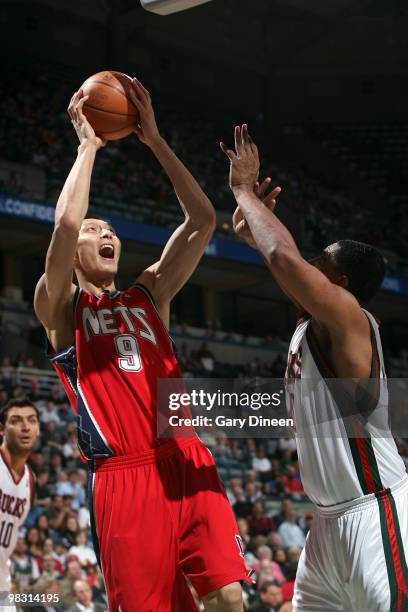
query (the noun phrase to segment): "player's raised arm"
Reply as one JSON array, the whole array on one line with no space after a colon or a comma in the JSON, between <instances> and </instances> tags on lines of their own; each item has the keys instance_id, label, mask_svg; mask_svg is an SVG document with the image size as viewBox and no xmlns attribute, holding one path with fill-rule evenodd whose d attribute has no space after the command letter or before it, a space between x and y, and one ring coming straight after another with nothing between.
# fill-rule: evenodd
<instances>
[{"instance_id":1,"label":"player's raised arm","mask_svg":"<svg viewBox=\"0 0 408 612\"><path fill-rule=\"evenodd\" d=\"M38 282L35 293L34 302L34 307L38 317L47 329L55 329L58 316L61 321L61 308L70 301L74 290L72 280L73 264L80 227L88 209L91 176L93 168L96 152L104 143L95 133L82 112L83 105L87 98L80 90L73 95L68 108L68 112L80 142L76 160L67 178L57 203L55 213L55 222L54 229L46 258L45 273Z\"/></svg>"},{"instance_id":2,"label":"player's raised arm","mask_svg":"<svg viewBox=\"0 0 408 612\"><path fill-rule=\"evenodd\" d=\"M142 142L149 146L171 181L185 216L184 222L178 227L170 238L164 249L160 260L146 270L138 280L148 286L154 298L164 320L168 321L168 308L171 300L191 276L203 254L215 228L216 217L214 208L195 179L161 136L157 127L149 92L135 79L133 83L132 99L140 114L140 125L135 131Z\"/></svg>"},{"instance_id":3,"label":"player's raised arm","mask_svg":"<svg viewBox=\"0 0 408 612\"><path fill-rule=\"evenodd\" d=\"M366 323L365 318L355 297L347 290L347 276L337 274L333 268L333 276L331 280L317 268L306 261L301 255L290 232L279 220L273 212L273 206L265 206L254 191L254 185L258 179L259 169L258 149L248 134L247 125L241 127L235 127L235 151L229 149L221 142L221 148L230 160L230 185L240 210L247 224L249 232L245 237L251 236L279 285L298 304L312 316L329 327L342 329L352 320L361 322L365 329Z\"/></svg>"}]
</instances>

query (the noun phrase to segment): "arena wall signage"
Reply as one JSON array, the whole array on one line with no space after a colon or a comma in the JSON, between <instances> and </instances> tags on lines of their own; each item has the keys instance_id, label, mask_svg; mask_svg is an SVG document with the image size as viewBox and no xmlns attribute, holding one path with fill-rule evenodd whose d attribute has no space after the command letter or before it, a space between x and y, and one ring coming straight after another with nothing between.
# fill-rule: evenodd
<instances>
[{"instance_id":1,"label":"arena wall signage","mask_svg":"<svg viewBox=\"0 0 408 612\"><path fill-rule=\"evenodd\" d=\"M114 225L119 238L159 246L163 246L170 236L171 230L153 225L125 220L119 217L104 217ZM34 202L0 195L0 215L10 216L50 224L54 224L55 207L49 204ZM207 248L206 255L210 257L216 257L251 265L262 266L265 265L258 253L253 249L243 244L226 240L212 239ZM382 286L384 290L401 295L408 295L408 279L392 277L386 277Z\"/></svg>"}]
</instances>

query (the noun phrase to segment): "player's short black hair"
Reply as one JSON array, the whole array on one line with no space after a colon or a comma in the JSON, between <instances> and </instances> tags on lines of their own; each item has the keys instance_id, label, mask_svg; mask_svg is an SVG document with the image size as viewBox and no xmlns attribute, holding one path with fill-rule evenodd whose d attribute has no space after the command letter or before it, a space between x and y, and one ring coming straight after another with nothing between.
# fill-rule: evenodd
<instances>
[{"instance_id":1,"label":"player's short black hair","mask_svg":"<svg viewBox=\"0 0 408 612\"><path fill-rule=\"evenodd\" d=\"M104 222L111 226L113 229L113 226L110 220L110 219L101 216L96 214L94 215L89 213L86 216L83 220L83 222L87 220L99 220Z\"/></svg>"},{"instance_id":2,"label":"player's short black hair","mask_svg":"<svg viewBox=\"0 0 408 612\"><path fill-rule=\"evenodd\" d=\"M35 404L28 399L29 398L21 397L17 399L16 398L12 398L5 404L0 408L0 424L4 425L6 421L8 412L10 410L13 408L21 408L30 407L34 409L37 415L38 420L40 420L40 416L39 411Z\"/></svg>"},{"instance_id":3,"label":"player's short black hair","mask_svg":"<svg viewBox=\"0 0 408 612\"><path fill-rule=\"evenodd\" d=\"M95 215L88 213L90 214L87 214L83 220L83 221L91 219L102 220L100 221L108 222L107 219L101 216L96 214Z\"/></svg>"},{"instance_id":4,"label":"player's short black hair","mask_svg":"<svg viewBox=\"0 0 408 612\"><path fill-rule=\"evenodd\" d=\"M337 247L331 255L334 263L339 272L347 276L349 284L348 288L358 301L363 304L369 302L379 290L384 279L385 275L385 263L384 258L380 251L372 245L352 240L341 240L330 246Z\"/></svg>"}]
</instances>

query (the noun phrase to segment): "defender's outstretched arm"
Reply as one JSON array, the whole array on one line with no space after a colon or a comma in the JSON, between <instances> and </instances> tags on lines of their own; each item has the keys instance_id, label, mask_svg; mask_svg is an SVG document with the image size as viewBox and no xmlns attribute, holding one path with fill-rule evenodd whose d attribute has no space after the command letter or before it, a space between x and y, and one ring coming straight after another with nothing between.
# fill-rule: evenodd
<instances>
[{"instance_id":1,"label":"defender's outstretched arm","mask_svg":"<svg viewBox=\"0 0 408 612\"><path fill-rule=\"evenodd\" d=\"M259 159L257 147L249 136L246 124L235 128L235 151L229 149L221 142L221 148L230 160L230 185L240 210L247 223L251 235L271 272L281 288L312 316L329 327L342 329L349 324L351 320L366 329L366 320L356 298L342 287L333 283L319 270L310 264L302 257L290 232L279 220L273 212L273 207L266 207L253 191L259 174Z\"/></svg>"}]
</instances>

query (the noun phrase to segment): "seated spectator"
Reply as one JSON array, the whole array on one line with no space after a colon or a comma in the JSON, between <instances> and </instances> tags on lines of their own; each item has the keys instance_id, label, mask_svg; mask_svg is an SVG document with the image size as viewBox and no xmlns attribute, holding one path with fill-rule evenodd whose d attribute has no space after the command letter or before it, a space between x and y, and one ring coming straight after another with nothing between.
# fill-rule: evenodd
<instances>
[{"instance_id":1,"label":"seated spectator","mask_svg":"<svg viewBox=\"0 0 408 612\"><path fill-rule=\"evenodd\" d=\"M255 572L258 578L262 570L263 573L267 571L270 576L270 580L274 580L281 584L285 581L285 577L280 567L276 562L272 560L272 550L266 545L257 548L256 555L258 559L252 566L252 568Z\"/></svg>"},{"instance_id":2,"label":"seated spectator","mask_svg":"<svg viewBox=\"0 0 408 612\"><path fill-rule=\"evenodd\" d=\"M35 451L31 454L30 459L30 465L34 473L38 476L40 472L44 471L46 470L48 474L48 465L47 467L46 462L45 455L41 452Z\"/></svg>"},{"instance_id":3,"label":"seated spectator","mask_svg":"<svg viewBox=\"0 0 408 612\"><path fill-rule=\"evenodd\" d=\"M105 587L104 579L98 564L92 568L88 568L88 574L87 581L92 588L92 601L96 603L102 603L107 609L107 597Z\"/></svg>"},{"instance_id":4,"label":"seated spectator","mask_svg":"<svg viewBox=\"0 0 408 612\"><path fill-rule=\"evenodd\" d=\"M89 510L86 506L82 506L79 510L77 516L78 525L81 530L85 529L90 527L90 514Z\"/></svg>"},{"instance_id":5,"label":"seated spectator","mask_svg":"<svg viewBox=\"0 0 408 612\"><path fill-rule=\"evenodd\" d=\"M71 505L71 509L78 510L85 502L85 489L81 475L78 470L71 470L67 475L64 471L59 474L58 480L56 488L56 492L63 497L69 496L73 498Z\"/></svg>"},{"instance_id":6,"label":"seated spectator","mask_svg":"<svg viewBox=\"0 0 408 612\"><path fill-rule=\"evenodd\" d=\"M279 583L272 581L268 581L263 584L261 588L259 593L259 597L260 603L256 605L256 604L250 608L251 612L278 612L283 602L282 591Z\"/></svg>"},{"instance_id":7,"label":"seated spectator","mask_svg":"<svg viewBox=\"0 0 408 612\"><path fill-rule=\"evenodd\" d=\"M270 472L272 467L269 458L266 457L264 446L260 446L255 456L252 461L252 467L258 472Z\"/></svg>"},{"instance_id":8,"label":"seated spectator","mask_svg":"<svg viewBox=\"0 0 408 612\"><path fill-rule=\"evenodd\" d=\"M50 464L49 475L49 479L51 484L55 484L58 480L58 476L63 469L62 460L61 456L59 452L55 452L53 451L51 455Z\"/></svg>"},{"instance_id":9,"label":"seated spectator","mask_svg":"<svg viewBox=\"0 0 408 612\"><path fill-rule=\"evenodd\" d=\"M58 409L56 405L52 400L47 401L45 407L41 411L41 422L46 424L50 422L54 422L57 426L60 422L60 417L59 419Z\"/></svg>"},{"instance_id":10,"label":"seated spectator","mask_svg":"<svg viewBox=\"0 0 408 612\"><path fill-rule=\"evenodd\" d=\"M248 521L244 518L239 518L237 521L239 532L243 542L244 548L246 550L248 543L249 545L250 539Z\"/></svg>"},{"instance_id":11,"label":"seated spectator","mask_svg":"<svg viewBox=\"0 0 408 612\"><path fill-rule=\"evenodd\" d=\"M283 575L286 577L288 568L286 561L286 554L283 548L275 548L273 551L273 558L274 562L278 564L281 570Z\"/></svg>"},{"instance_id":12,"label":"seated spectator","mask_svg":"<svg viewBox=\"0 0 408 612\"><path fill-rule=\"evenodd\" d=\"M21 590L29 589L30 585L39 578L40 572L37 561L32 555L28 554L27 545L25 540L23 537L19 536L17 540L15 548L11 557L11 574L19 583Z\"/></svg>"},{"instance_id":13,"label":"seated spectator","mask_svg":"<svg viewBox=\"0 0 408 612\"><path fill-rule=\"evenodd\" d=\"M78 523L76 517L69 514L66 514L65 518L62 523L59 529L60 536L69 543L70 546L74 546L76 543L76 539L79 529Z\"/></svg>"},{"instance_id":14,"label":"seated spectator","mask_svg":"<svg viewBox=\"0 0 408 612\"><path fill-rule=\"evenodd\" d=\"M286 520L282 522L278 529L278 532L282 539L285 548L296 548L303 549L305 542L305 536L302 530L297 523L297 515L295 510L289 510L286 514Z\"/></svg>"},{"instance_id":15,"label":"seated spectator","mask_svg":"<svg viewBox=\"0 0 408 612\"><path fill-rule=\"evenodd\" d=\"M268 535L267 542L268 546L272 549L273 552L279 549L283 548L283 542L281 537L275 530Z\"/></svg>"},{"instance_id":16,"label":"seated spectator","mask_svg":"<svg viewBox=\"0 0 408 612\"><path fill-rule=\"evenodd\" d=\"M248 520L249 528L250 533L251 537L258 535L262 535L267 536L270 532L275 530L275 524L272 518L267 516L264 514L263 505L261 501L256 501L253 507L252 513Z\"/></svg>"},{"instance_id":17,"label":"seated spectator","mask_svg":"<svg viewBox=\"0 0 408 612\"><path fill-rule=\"evenodd\" d=\"M286 471L287 467L292 465L293 464L292 451L288 449L286 449L282 454L280 461L280 470L279 470L283 475Z\"/></svg>"},{"instance_id":18,"label":"seated spectator","mask_svg":"<svg viewBox=\"0 0 408 612\"><path fill-rule=\"evenodd\" d=\"M282 522L286 520L287 512L293 509L293 501L288 497L287 497L281 501L281 505L279 513L273 516L273 518L278 528Z\"/></svg>"},{"instance_id":19,"label":"seated spectator","mask_svg":"<svg viewBox=\"0 0 408 612\"><path fill-rule=\"evenodd\" d=\"M60 451L62 450L62 444L58 441L57 424L54 420L49 420L45 425L44 430L41 435L41 445L42 449L50 449Z\"/></svg>"},{"instance_id":20,"label":"seated spectator","mask_svg":"<svg viewBox=\"0 0 408 612\"><path fill-rule=\"evenodd\" d=\"M288 601L292 601L294 593L294 589L295 581L297 570L297 563L290 563L287 567L287 574L285 583L282 586L282 596L284 602Z\"/></svg>"},{"instance_id":21,"label":"seated spectator","mask_svg":"<svg viewBox=\"0 0 408 612\"><path fill-rule=\"evenodd\" d=\"M54 595L58 598L59 603L54 603L51 598L51 602L43 605L40 604L32 607L26 608L22 608L33 612L58 612L63 609L60 604L60 597L58 581L56 579L48 577L40 577L40 578L35 585L35 591L41 593L45 594L45 599L48 603L48 597Z\"/></svg>"},{"instance_id":22,"label":"seated spectator","mask_svg":"<svg viewBox=\"0 0 408 612\"><path fill-rule=\"evenodd\" d=\"M73 431L68 433L68 437L62 447L62 452L64 457L69 460L72 459L78 459L80 456L80 454L77 442L77 437L75 431Z\"/></svg>"},{"instance_id":23,"label":"seated spectator","mask_svg":"<svg viewBox=\"0 0 408 612\"><path fill-rule=\"evenodd\" d=\"M196 355L196 357L200 364L203 370L210 372L214 372L215 359L213 353L209 349L207 343L202 343L200 348Z\"/></svg>"},{"instance_id":24,"label":"seated spectator","mask_svg":"<svg viewBox=\"0 0 408 612\"><path fill-rule=\"evenodd\" d=\"M35 524L35 528L38 530L40 546L42 547L46 539L49 537L50 533L47 516L43 513L37 517Z\"/></svg>"},{"instance_id":25,"label":"seated spectator","mask_svg":"<svg viewBox=\"0 0 408 612\"><path fill-rule=\"evenodd\" d=\"M40 573L43 573L44 569L44 559L47 555L52 557L55 561L55 570L61 577L64 573L64 568L65 558L62 564L58 555L54 550L54 545L52 539L48 537L45 541L43 545L43 552L42 556L36 557L36 561L37 561Z\"/></svg>"},{"instance_id":26,"label":"seated spectator","mask_svg":"<svg viewBox=\"0 0 408 612\"><path fill-rule=\"evenodd\" d=\"M221 432L216 435L216 443L212 450L212 452L215 458L225 457L230 458L232 454L228 439L225 434Z\"/></svg>"},{"instance_id":27,"label":"seated spectator","mask_svg":"<svg viewBox=\"0 0 408 612\"><path fill-rule=\"evenodd\" d=\"M294 466L288 466L286 470L285 476L283 476L282 481L284 489L286 495L290 495L293 499L297 500L301 500L306 497L301 480L300 475Z\"/></svg>"},{"instance_id":28,"label":"seated spectator","mask_svg":"<svg viewBox=\"0 0 408 612\"><path fill-rule=\"evenodd\" d=\"M49 524L52 529L59 529L61 526L66 516L69 511L69 507L68 509L64 507L63 499L60 495L54 494L52 496L50 505L45 514L48 518Z\"/></svg>"},{"instance_id":29,"label":"seated spectator","mask_svg":"<svg viewBox=\"0 0 408 612\"><path fill-rule=\"evenodd\" d=\"M86 579L86 574L82 569L80 563L76 560L73 559L67 562L66 576L59 581L58 590L61 596L61 603L65 611L77 603L74 590L74 585L76 581Z\"/></svg>"},{"instance_id":30,"label":"seated spectator","mask_svg":"<svg viewBox=\"0 0 408 612\"><path fill-rule=\"evenodd\" d=\"M268 497L281 497L284 493L283 477L279 475L273 479L263 483L263 493ZM268 473L268 479L270 476Z\"/></svg>"},{"instance_id":31,"label":"seated spectator","mask_svg":"<svg viewBox=\"0 0 408 612\"><path fill-rule=\"evenodd\" d=\"M288 564L297 564L299 561L301 554L302 550L299 548L294 547L290 548L286 551L287 559Z\"/></svg>"},{"instance_id":32,"label":"seated spectator","mask_svg":"<svg viewBox=\"0 0 408 612\"><path fill-rule=\"evenodd\" d=\"M47 470L41 470L37 477L36 486L35 504L45 508L49 507L51 500L51 491L48 485L49 475Z\"/></svg>"},{"instance_id":33,"label":"seated spectator","mask_svg":"<svg viewBox=\"0 0 408 612\"><path fill-rule=\"evenodd\" d=\"M234 492L236 499L232 506L236 517L241 518L247 518L251 513L253 508L253 504L251 500L247 497L242 489L238 490L238 489Z\"/></svg>"},{"instance_id":34,"label":"seated spectator","mask_svg":"<svg viewBox=\"0 0 408 612\"><path fill-rule=\"evenodd\" d=\"M75 540L75 545L69 549L69 554L77 557L82 567L89 565L96 565L97 561L95 553L93 549L87 543L87 535L85 530L82 530L77 533Z\"/></svg>"},{"instance_id":35,"label":"seated spectator","mask_svg":"<svg viewBox=\"0 0 408 612\"><path fill-rule=\"evenodd\" d=\"M41 579L51 579L56 580L62 576L63 572L58 572L57 566L57 562L51 554L45 554L42 559L43 563L42 564Z\"/></svg>"},{"instance_id":36,"label":"seated spectator","mask_svg":"<svg viewBox=\"0 0 408 612\"><path fill-rule=\"evenodd\" d=\"M311 527L314 517L314 516L313 512L308 511L304 513L303 518L301 524L301 526L305 535L306 537Z\"/></svg>"},{"instance_id":37,"label":"seated spectator","mask_svg":"<svg viewBox=\"0 0 408 612\"><path fill-rule=\"evenodd\" d=\"M278 445L278 449L281 453L282 452L289 450L291 453L295 453L297 450L296 442L294 438L292 436L288 435L283 438L280 438Z\"/></svg>"},{"instance_id":38,"label":"seated spectator","mask_svg":"<svg viewBox=\"0 0 408 612\"><path fill-rule=\"evenodd\" d=\"M73 588L75 596L75 604L69 608L67 612L107 612L107 607L100 603L92 603L92 590L90 586L86 581L82 580L78 580L74 582Z\"/></svg>"},{"instance_id":39,"label":"seated spectator","mask_svg":"<svg viewBox=\"0 0 408 612\"><path fill-rule=\"evenodd\" d=\"M42 551L39 530L35 527L31 527L26 534L26 538L27 549L29 554L35 557L41 555Z\"/></svg>"},{"instance_id":40,"label":"seated spectator","mask_svg":"<svg viewBox=\"0 0 408 612\"><path fill-rule=\"evenodd\" d=\"M4 357L1 362L0 369L0 379L5 388L9 391L13 385L15 381L16 376L16 372L15 368L11 363L11 359L8 357Z\"/></svg>"},{"instance_id":41,"label":"seated spectator","mask_svg":"<svg viewBox=\"0 0 408 612\"><path fill-rule=\"evenodd\" d=\"M232 506L237 499L237 495L239 498L243 491L242 484L242 478L232 478L228 483L226 490L228 499Z\"/></svg>"},{"instance_id":42,"label":"seated spectator","mask_svg":"<svg viewBox=\"0 0 408 612\"><path fill-rule=\"evenodd\" d=\"M256 470L254 469L249 469L245 471L245 481L247 484L257 482L258 478L258 475Z\"/></svg>"},{"instance_id":43,"label":"seated spectator","mask_svg":"<svg viewBox=\"0 0 408 612\"><path fill-rule=\"evenodd\" d=\"M261 484L257 481L248 481L245 486L245 492L247 499L254 503L255 502L261 500L262 500L263 497Z\"/></svg>"}]
</instances>

